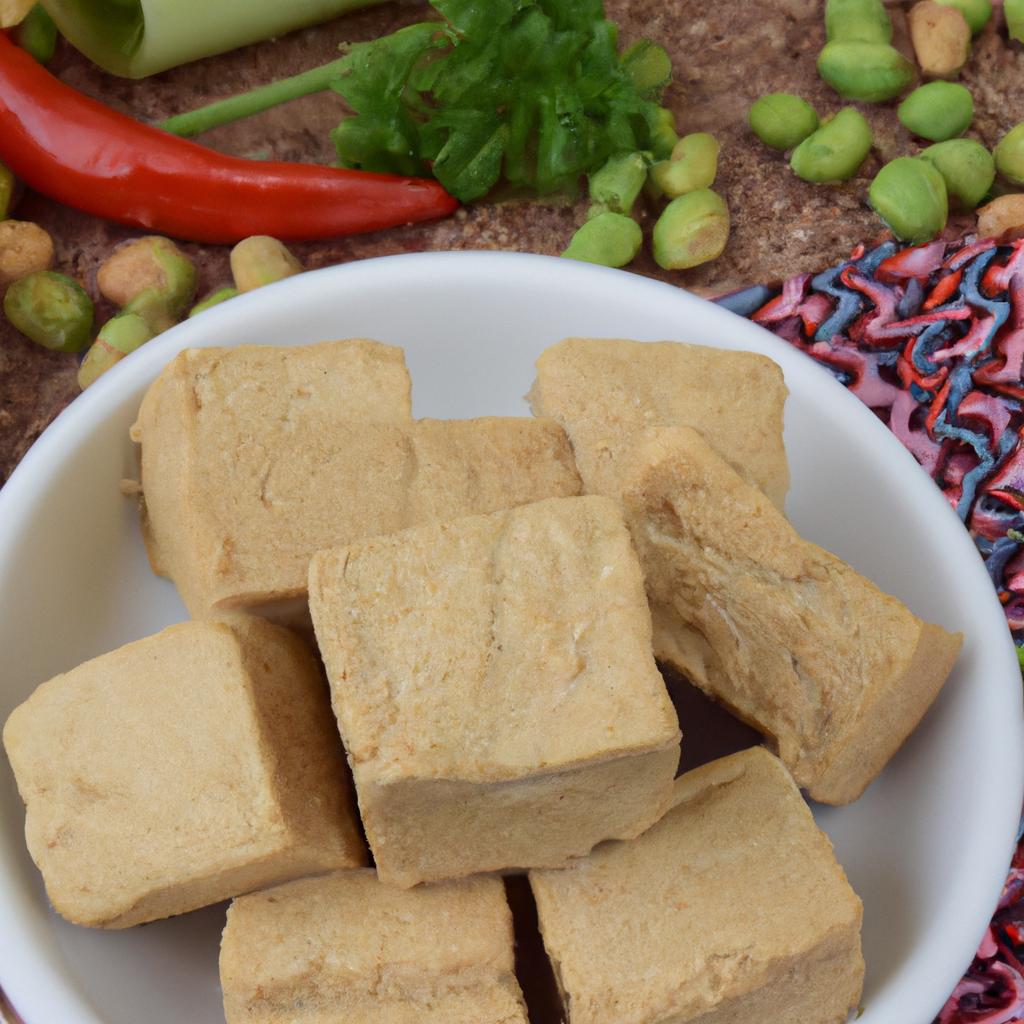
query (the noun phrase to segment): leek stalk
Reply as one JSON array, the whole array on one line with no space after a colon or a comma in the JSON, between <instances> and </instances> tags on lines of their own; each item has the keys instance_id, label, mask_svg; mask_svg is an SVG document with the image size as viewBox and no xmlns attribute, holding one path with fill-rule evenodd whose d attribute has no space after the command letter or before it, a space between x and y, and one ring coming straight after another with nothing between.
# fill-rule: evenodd
<instances>
[{"instance_id":1,"label":"leek stalk","mask_svg":"<svg viewBox=\"0 0 1024 1024\"><path fill-rule=\"evenodd\" d=\"M41 0L62 34L77 48L106 71L125 77L141 78L176 66L324 21L380 0Z\"/></svg>"}]
</instances>

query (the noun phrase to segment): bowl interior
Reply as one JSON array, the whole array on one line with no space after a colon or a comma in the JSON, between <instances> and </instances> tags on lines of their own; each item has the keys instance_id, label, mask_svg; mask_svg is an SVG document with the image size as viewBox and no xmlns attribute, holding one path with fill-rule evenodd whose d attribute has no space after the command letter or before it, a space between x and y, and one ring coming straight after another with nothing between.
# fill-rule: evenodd
<instances>
[{"instance_id":1,"label":"bowl interior","mask_svg":"<svg viewBox=\"0 0 1024 1024\"><path fill-rule=\"evenodd\" d=\"M845 809L814 809L865 906L864 951L868 968L861 1024L923 1024L931 1019L969 962L995 904L1013 843L1023 784L1020 678L997 599L967 534L932 483L875 417L816 365L753 325L672 287L634 276L543 257L470 253L391 257L308 274L232 301L168 333L122 364L70 407L32 450L0 496L0 714L4 717L42 681L91 657L186 617L172 586L150 574L132 503L120 497L118 482L136 471L127 433L147 384L182 347L247 343L297 344L360 335L404 346L413 380L416 416L524 415L535 359L545 347L567 335L669 339L764 352L782 365L791 394L786 411L786 442L793 475L787 511L802 534L841 556L924 617L965 633L964 650L951 679L918 730L863 798ZM117 934L75 928L54 916L23 844L23 809L4 758L0 810L4 826L0 849L0 981L29 1024L219 1023L223 1020L217 978L217 953L223 906Z\"/></svg>"}]
</instances>

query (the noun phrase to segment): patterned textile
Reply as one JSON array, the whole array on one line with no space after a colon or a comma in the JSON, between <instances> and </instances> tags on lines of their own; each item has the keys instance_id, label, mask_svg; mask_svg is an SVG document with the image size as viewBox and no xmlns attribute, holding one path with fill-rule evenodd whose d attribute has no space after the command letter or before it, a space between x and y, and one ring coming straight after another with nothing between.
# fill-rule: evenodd
<instances>
[{"instance_id":1,"label":"patterned textile","mask_svg":"<svg viewBox=\"0 0 1024 1024\"><path fill-rule=\"evenodd\" d=\"M970 236L953 242L939 241L908 248L890 241L870 251L858 246L848 261L816 275L800 274L775 289L759 286L719 298L718 303L760 324L822 364L883 420L933 478L973 536L1002 604L1021 659L1024 664L1024 239L1004 246ZM940 1013L935 1024L1008 1024L1024 1018L1024 845L1019 835L1017 851L993 920L971 966Z\"/></svg>"}]
</instances>

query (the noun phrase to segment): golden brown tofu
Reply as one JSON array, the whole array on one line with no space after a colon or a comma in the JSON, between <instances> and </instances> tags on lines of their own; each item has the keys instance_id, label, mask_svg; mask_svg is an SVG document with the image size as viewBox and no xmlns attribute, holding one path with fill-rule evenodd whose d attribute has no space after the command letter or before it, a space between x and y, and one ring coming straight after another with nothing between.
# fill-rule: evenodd
<instances>
[{"instance_id":1,"label":"golden brown tofu","mask_svg":"<svg viewBox=\"0 0 1024 1024\"><path fill-rule=\"evenodd\" d=\"M306 582L309 560L317 550L455 515L484 513L542 498L579 493L580 485L565 434L555 423L518 419L408 422L408 380L400 350L363 341L281 350L276 362L259 349L227 350L214 359L208 349L181 353L146 394L133 435L140 442L146 530L153 568L174 580L192 617L208 618L232 611L251 611L292 625L306 621ZM271 364L252 369L257 355ZM287 360L301 358L303 373Z\"/></svg>"},{"instance_id":2,"label":"golden brown tofu","mask_svg":"<svg viewBox=\"0 0 1024 1024\"><path fill-rule=\"evenodd\" d=\"M620 510L609 498L553 499L503 512L423 527L317 554L310 569L310 607L356 785L364 825L382 881L402 886L492 870L562 865L605 839L637 836L663 813L678 762L680 736L674 711L651 652L650 620L641 574Z\"/></svg>"},{"instance_id":3,"label":"golden brown tofu","mask_svg":"<svg viewBox=\"0 0 1024 1024\"><path fill-rule=\"evenodd\" d=\"M526 1012L514 970L512 919L500 879L478 878L404 891L385 886L372 871L357 871L298 881L236 899L229 910L221 947L220 968L227 1024L527 1024Z\"/></svg>"},{"instance_id":4,"label":"golden brown tofu","mask_svg":"<svg viewBox=\"0 0 1024 1024\"><path fill-rule=\"evenodd\" d=\"M323 677L306 645L285 630L254 619L231 624L194 622L179 625L95 659L45 683L9 717L2 736L27 810L26 839L55 909L74 924L119 928L182 913L264 886L311 873L365 864L366 856L348 791L343 753L331 715Z\"/></svg>"},{"instance_id":5,"label":"golden brown tofu","mask_svg":"<svg viewBox=\"0 0 1024 1024\"><path fill-rule=\"evenodd\" d=\"M802 538L762 493L740 478L697 432L684 429L654 431L635 456L634 476L625 486L625 507L644 571L652 611L655 653L764 734L800 784L817 800L840 805L857 798L911 733L940 690L957 656L963 638L922 620L833 555Z\"/></svg>"},{"instance_id":6,"label":"golden brown tofu","mask_svg":"<svg viewBox=\"0 0 1024 1024\"><path fill-rule=\"evenodd\" d=\"M762 748L754 748L693 770L676 781L673 809L647 833L632 842L606 844L565 870L530 872L541 930L572 1024L841 1024L860 999L864 969L860 945L861 905L783 764Z\"/></svg>"},{"instance_id":7,"label":"golden brown tofu","mask_svg":"<svg viewBox=\"0 0 1024 1024\"><path fill-rule=\"evenodd\" d=\"M671 342L641 342L612 339L569 338L547 349L537 361L537 377L529 398L535 415L553 418L564 427L570 438L586 492L617 497L621 491L623 470L628 470L630 453L644 431L656 427L685 426L698 429L743 478L760 489L782 510L790 481L782 434L784 405L787 394L782 372L772 360L758 354Z\"/></svg>"},{"instance_id":8,"label":"golden brown tofu","mask_svg":"<svg viewBox=\"0 0 1024 1024\"><path fill-rule=\"evenodd\" d=\"M208 617L217 610L219 569L229 570L233 555L232 512L248 515L247 498L268 504L267 513L278 499L277 487L295 486L288 474L288 461L315 438L328 437L352 422L411 422L411 382L401 348L366 340L354 339L293 347L253 346L183 350L169 363L146 393L130 436L141 445L143 531L154 572L173 578L192 617Z\"/></svg>"}]
</instances>

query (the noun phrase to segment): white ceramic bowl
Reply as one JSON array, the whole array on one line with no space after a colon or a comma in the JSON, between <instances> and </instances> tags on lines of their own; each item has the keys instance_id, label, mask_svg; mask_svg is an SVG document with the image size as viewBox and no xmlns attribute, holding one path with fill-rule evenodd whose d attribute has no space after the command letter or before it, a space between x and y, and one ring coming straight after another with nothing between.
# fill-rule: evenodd
<instances>
[{"instance_id":1,"label":"white ceramic bowl","mask_svg":"<svg viewBox=\"0 0 1024 1024\"><path fill-rule=\"evenodd\" d=\"M146 386L182 347L243 343L296 344L363 335L406 347L417 416L523 415L535 359L545 347L567 335L670 339L763 352L782 365L791 394L786 411L786 443L793 471L788 513L801 533L840 555L923 616L965 633L965 647L953 675L921 726L863 798L844 809L815 809L865 907L863 939L867 973L861 1024L927 1024L969 963L998 897L1020 812L1024 774L1020 675L997 599L967 533L931 481L875 417L818 366L756 326L671 286L623 273L550 258L505 254L462 253L397 256L307 274L232 301L174 329L121 364L64 412L29 453L0 495L0 714L4 717L45 678L185 617L172 586L150 575L132 504L119 497L118 480L134 473L134 454L126 436ZM28 1024L219 1024L222 1020L216 967L222 907L123 932L89 931L56 918L22 841L23 809L4 758L0 855L0 982Z\"/></svg>"}]
</instances>

